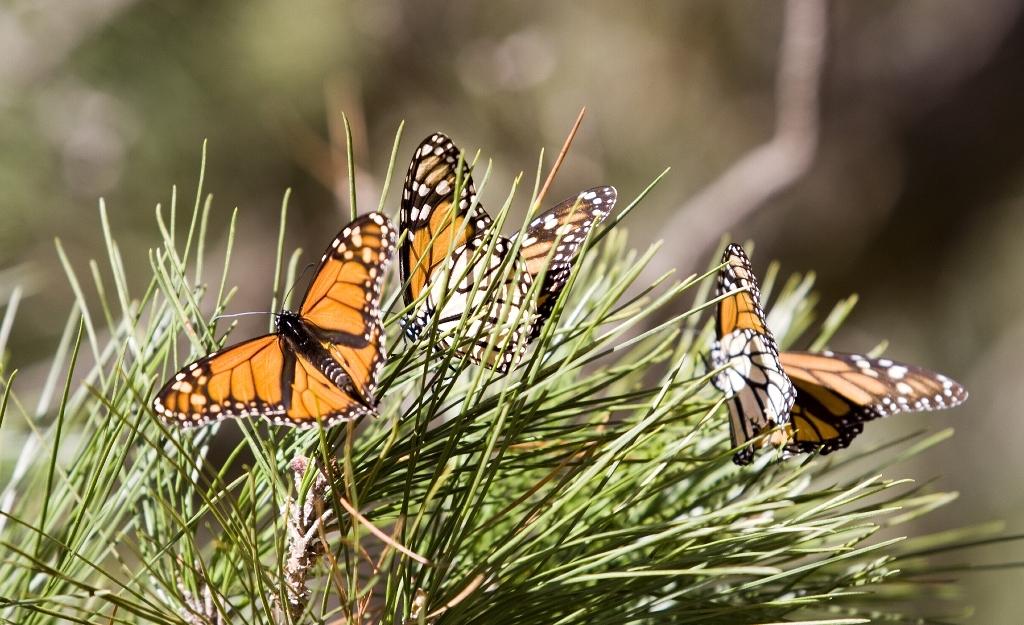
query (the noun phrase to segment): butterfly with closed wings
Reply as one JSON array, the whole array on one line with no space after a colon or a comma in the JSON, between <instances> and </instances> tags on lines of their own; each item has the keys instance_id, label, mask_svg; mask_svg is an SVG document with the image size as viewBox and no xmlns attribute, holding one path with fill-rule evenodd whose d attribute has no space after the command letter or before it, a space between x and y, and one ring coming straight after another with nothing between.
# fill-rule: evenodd
<instances>
[{"instance_id":1,"label":"butterfly with closed wings","mask_svg":"<svg viewBox=\"0 0 1024 625\"><path fill-rule=\"evenodd\" d=\"M171 425L196 427L222 418L263 417L283 426L310 427L320 424L325 427L375 413L377 379L385 360L384 333L379 305L383 280L396 243L396 229L385 216L373 212L356 219L342 230L327 249L297 311L285 311L276 315L276 332L246 341L210 354L180 370L157 394L153 403L156 413Z\"/></svg>"},{"instance_id":2,"label":"butterfly with closed wings","mask_svg":"<svg viewBox=\"0 0 1024 625\"><path fill-rule=\"evenodd\" d=\"M460 341L457 350L473 360L505 373L520 360L530 340L539 336L569 278L579 252L590 230L609 214L617 198L614 187L596 187L564 201L530 221L515 258L507 258L516 249L515 240L490 233L493 221L478 203L470 169L451 139L438 132L423 140L414 153L407 176L401 204L401 228L407 233L399 252L404 300L408 306L422 299L417 310L402 321L407 337L416 341L437 314L437 329L447 347L451 347L456 331L465 317L471 320L464 332L469 341ZM543 274L535 299L529 295L532 285Z\"/></svg>"},{"instance_id":3,"label":"butterfly with closed wings","mask_svg":"<svg viewBox=\"0 0 1024 625\"><path fill-rule=\"evenodd\" d=\"M716 339L711 349L711 364L715 369L725 367L712 381L728 398L732 448L740 448L733 457L736 464L748 464L753 458L753 449L746 443L762 433L787 423L798 392L783 370L775 338L768 327L760 303L759 289L747 256L739 245L729 245L723 257L724 266L719 272L717 286L719 301L717 310ZM773 443L782 443L781 432L772 435Z\"/></svg>"},{"instance_id":4,"label":"butterfly with closed wings","mask_svg":"<svg viewBox=\"0 0 1024 625\"><path fill-rule=\"evenodd\" d=\"M741 246L732 244L724 252L718 283L717 339L711 350L712 363L716 368L728 366L712 381L728 398L733 447L737 447L766 432L774 429L767 442L783 446L787 454L819 452L823 455L845 448L862 432L864 422L900 412L933 410L956 406L966 399L967 393L963 386L944 375L919 367L887 359L826 351L819 353L792 351L780 352L766 324L750 262ZM736 452L733 459L737 464L749 464L755 451L748 445Z\"/></svg>"}]
</instances>

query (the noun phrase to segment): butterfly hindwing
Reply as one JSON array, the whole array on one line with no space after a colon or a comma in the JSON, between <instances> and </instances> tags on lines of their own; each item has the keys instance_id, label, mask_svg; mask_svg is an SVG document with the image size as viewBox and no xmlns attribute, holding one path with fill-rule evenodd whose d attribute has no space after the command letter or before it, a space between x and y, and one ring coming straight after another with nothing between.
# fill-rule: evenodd
<instances>
[{"instance_id":1,"label":"butterfly hindwing","mask_svg":"<svg viewBox=\"0 0 1024 625\"><path fill-rule=\"evenodd\" d=\"M468 354L474 362L482 362L504 374L520 360L529 340L528 334L535 311L532 300L528 297L532 281L520 258L509 258L513 248L511 241L499 236L492 242L480 238L471 240L457 250L432 284L430 301L438 303L437 329L446 347L457 343L459 353Z\"/></svg>"},{"instance_id":2,"label":"butterfly hindwing","mask_svg":"<svg viewBox=\"0 0 1024 625\"><path fill-rule=\"evenodd\" d=\"M715 367L729 364L712 382L726 394L730 418L730 428L732 447L737 448L766 431L788 422L790 410L796 397L796 392L780 363L777 351L766 335L745 328L733 331L718 341L712 350L712 362ZM750 446L740 449L733 458L737 464L747 464L753 459L753 450Z\"/></svg>"},{"instance_id":3,"label":"butterfly hindwing","mask_svg":"<svg viewBox=\"0 0 1024 625\"><path fill-rule=\"evenodd\" d=\"M276 419L280 423L300 427L311 427L319 423L326 428L338 423L355 420L363 416L375 414L373 408L362 401L352 387L341 388L332 380L328 379L314 363L302 357L296 357L291 377L291 389L286 420Z\"/></svg>"}]
</instances>

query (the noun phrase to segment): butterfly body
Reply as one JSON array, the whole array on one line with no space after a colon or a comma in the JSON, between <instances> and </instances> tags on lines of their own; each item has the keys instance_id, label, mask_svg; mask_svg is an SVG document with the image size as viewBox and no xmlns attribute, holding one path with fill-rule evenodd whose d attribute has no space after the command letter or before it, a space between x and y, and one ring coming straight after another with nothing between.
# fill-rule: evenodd
<instances>
[{"instance_id":1,"label":"butterfly body","mask_svg":"<svg viewBox=\"0 0 1024 625\"><path fill-rule=\"evenodd\" d=\"M286 355L286 363L283 371L285 374L294 369L294 362L288 363L287 359L294 360L290 353L303 358L314 365L317 371L339 388L353 395L368 407L372 402L358 394L343 364L337 361L323 345L329 340L323 336L323 332L308 323L296 311L283 311L276 316L275 327L283 342L287 344L287 349L282 350ZM288 401L283 406L289 408Z\"/></svg>"},{"instance_id":2,"label":"butterfly body","mask_svg":"<svg viewBox=\"0 0 1024 625\"><path fill-rule=\"evenodd\" d=\"M434 308L432 304L428 302L421 305L420 309L399 319L399 324L406 339L412 342L418 341L427 327L430 319L434 313Z\"/></svg>"},{"instance_id":3,"label":"butterfly body","mask_svg":"<svg viewBox=\"0 0 1024 625\"><path fill-rule=\"evenodd\" d=\"M184 427L198 426L224 418L264 417L278 424L299 427L326 426L374 414L377 379L386 357L380 307L381 286L396 243L396 229L385 216L373 212L355 220L341 231L325 252L298 310L278 313L275 318L275 331L207 355L182 369L158 392L153 402L155 412L167 422Z\"/></svg>"},{"instance_id":4,"label":"butterfly body","mask_svg":"<svg viewBox=\"0 0 1024 625\"><path fill-rule=\"evenodd\" d=\"M399 253L406 304L418 303L418 308L401 322L408 338L416 340L436 316L438 331L444 335L461 334L455 349L475 361L505 373L521 359L530 340L537 337L566 284L579 251L589 231L611 211L617 195L613 187L600 187L584 191L538 216L529 224L518 248L514 240L489 232L494 223L478 203L470 169L449 137L435 132L416 147L406 180L401 211L402 228L408 232ZM532 285L543 274L544 280L533 299L529 295Z\"/></svg>"}]
</instances>

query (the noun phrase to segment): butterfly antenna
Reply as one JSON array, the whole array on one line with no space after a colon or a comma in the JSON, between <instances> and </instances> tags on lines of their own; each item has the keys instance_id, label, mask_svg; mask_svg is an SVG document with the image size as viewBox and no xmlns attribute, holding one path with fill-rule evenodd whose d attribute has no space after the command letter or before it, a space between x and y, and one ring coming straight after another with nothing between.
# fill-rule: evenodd
<instances>
[{"instance_id":1,"label":"butterfly antenna","mask_svg":"<svg viewBox=\"0 0 1024 625\"><path fill-rule=\"evenodd\" d=\"M534 204L534 211L541 206L544 198L556 175L565 159L586 112L586 107L582 107L563 145L559 154L540 191Z\"/></svg>"},{"instance_id":2,"label":"butterfly antenna","mask_svg":"<svg viewBox=\"0 0 1024 625\"><path fill-rule=\"evenodd\" d=\"M230 314L223 314L213 317L212 321L216 321L220 319L247 316L262 315L260 316L270 315L274 315L275 313L267 311L249 311L245 312Z\"/></svg>"},{"instance_id":3,"label":"butterfly antenna","mask_svg":"<svg viewBox=\"0 0 1024 625\"><path fill-rule=\"evenodd\" d=\"M289 298L296 285L300 282L305 275L316 263L310 262L304 268L302 272L289 288L282 300L282 306L284 303L289 301Z\"/></svg>"},{"instance_id":4,"label":"butterfly antenna","mask_svg":"<svg viewBox=\"0 0 1024 625\"><path fill-rule=\"evenodd\" d=\"M701 360L704 365L705 369L705 374L711 373L715 368L712 363L710 357L708 353L702 350L699 354Z\"/></svg>"}]
</instances>

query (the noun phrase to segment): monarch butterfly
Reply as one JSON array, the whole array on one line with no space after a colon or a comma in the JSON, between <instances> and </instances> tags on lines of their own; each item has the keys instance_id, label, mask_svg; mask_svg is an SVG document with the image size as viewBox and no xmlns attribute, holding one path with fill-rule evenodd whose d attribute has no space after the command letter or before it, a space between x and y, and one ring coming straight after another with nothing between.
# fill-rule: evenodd
<instances>
[{"instance_id":1,"label":"monarch butterfly","mask_svg":"<svg viewBox=\"0 0 1024 625\"><path fill-rule=\"evenodd\" d=\"M738 464L748 464L753 458L753 448L743 445L763 432L789 422L789 412L797 398L797 390L783 369L775 339L767 325L760 303L759 290L749 260L741 246L731 244L725 249L717 282L719 301L717 310L716 339L711 350L711 363L715 369L730 365L712 379L713 384L728 397L732 448L740 448L732 458ZM784 442L776 431L771 442L778 444Z\"/></svg>"},{"instance_id":2,"label":"monarch butterfly","mask_svg":"<svg viewBox=\"0 0 1024 625\"><path fill-rule=\"evenodd\" d=\"M358 218L343 229L327 249L297 311L285 311L276 315L276 332L252 339L212 353L182 369L160 390L152 403L157 414L170 423L184 427L198 426L226 417L264 417L284 426L311 427L319 423L324 427L375 413L377 378L386 358L380 303L382 283L396 243L396 229L386 217L375 212Z\"/></svg>"},{"instance_id":3,"label":"monarch butterfly","mask_svg":"<svg viewBox=\"0 0 1024 625\"><path fill-rule=\"evenodd\" d=\"M712 360L716 367L728 364L732 366L714 379L715 385L729 396L733 445L737 446L775 426L785 426L772 435L770 442L783 445L785 452L791 454L818 451L823 455L845 448L862 432L864 422L899 412L934 410L956 406L967 398L967 392L962 385L944 375L919 367L887 359L826 351L819 353L793 351L780 353L765 323L757 288L746 254L739 245L729 245L723 256L724 266L719 275L718 292L723 298L718 307L719 338L712 350ZM761 373L743 359L756 360L735 347L736 342L726 332L752 333L766 342L771 357ZM738 464L747 464L753 459L753 451L748 445L736 453L733 459ZM744 285L748 291L729 294Z\"/></svg>"},{"instance_id":4,"label":"monarch butterfly","mask_svg":"<svg viewBox=\"0 0 1024 625\"><path fill-rule=\"evenodd\" d=\"M406 178L401 207L401 228L408 233L399 251L404 300L408 306L423 296L420 309L402 321L407 337L416 341L436 312L439 334L450 336L468 310L471 322L466 331L472 342L457 349L475 362L483 362L488 348L492 353L485 364L503 373L520 360L528 342L539 335L569 277L575 259L589 231L609 213L618 197L613 187L599 187L578 193L532 220L523 236L516 258L506 260L515 248L515 239L496 235L491 242L487 236L494 222L478 204L470 170L452 140L442 133L433 133L416 148ZM529 297L530 288L543 272L543 280L535 300ZM442 338L450 346L453 339ZM501 271L510 262L509 270Z\"/></svg>"}]
</instances>

